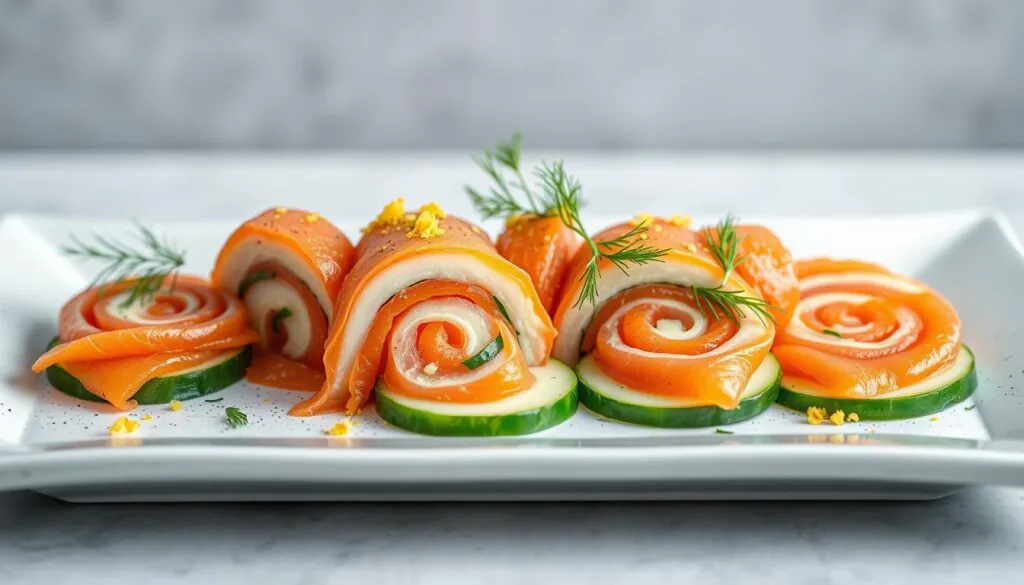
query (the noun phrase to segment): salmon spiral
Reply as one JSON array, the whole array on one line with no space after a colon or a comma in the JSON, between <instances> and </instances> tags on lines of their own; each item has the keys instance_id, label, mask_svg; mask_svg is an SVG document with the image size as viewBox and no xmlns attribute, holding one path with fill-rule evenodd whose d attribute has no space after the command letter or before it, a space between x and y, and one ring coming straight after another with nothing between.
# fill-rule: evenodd
<instances>
[{"instance_id":1,"label":"salmon spiral","mask_svg":"<svg viewBox=\"0 0 1024 585\"><path fill-rule=\"evenodd\" d=\"M334 319L324 353L326 380L317 394L291 408L291 415L308 416L338 411L356 412L371 398L379 380L393 392L413 398L438 402L481 403L493 402L532 388L536 379L530 368L546 364L555 332L549 318L527 274L500 256L480 228L445 213L434 204L423 205L417 213L405 213L403 200L392 201L365 230L356 250L357 259L338 294Z\"/></svg>"},{"instance_id":2,"label":"salmon spiral","mask_svg":"<svg viewBox=\"0 0 1024 585\"><path fill-rule=\"evenodd\" d=\"M489 293L480 287L449 281L428 281L414 286L381 310L385 316L401 311L392 321L385 346L386 355L383 376L390 388L413 398L470 403L492 402L530 387L534 381L513 331L501 314ZM479 364L467 365L476 356Z\"/></svg>"},{"instance_id":3,"label":"salmon spiral","mask_svg":"<svg viewBox=\"0 0 1024 585\"><path fill-rule=\"evenodd\" d=\"M318 214L302 210L279 208L266 211L244 223L229 236L218 257L212 277L217 287L242 299L248 309L251 327L259 333L262 349L321 369L323 351L333 314L333 301L352 262L354 253L351 243L339 229Z\"/></svg>"},{"instance_id":4,"label":"salmon spiral","mask_svg":"<svg viewBox=\"0 0 1024 585\"><path fill-rule=\"evenodd\" d=\"M60 365L81 381L88 390L120 408L130 408L130 397L149 379L181 371L216 358L222 353L246 346L257 340L257 334L246 326L246 310L238 300L213 288L204 278L183 275L175 278L150 297L129 303L135 282L131 280L87 289L65 304L59 315L59 344L42 355L33 365L33 371L40 372L53 365Z\"/></svg>"},{"instance_id":5,"label":"salmon spiral","mask_svg":"<svg viewBox=\"0 0 1024 585\"><path fill-rule=\"evenodd\" d=\"M779 334L773 351L782 364L785 375L808 381L832 394L845 397L868 397L896 390L924 379L950 365L956 358L961 343L961 323L952 305L938 293L923 283L871 263L846 260L812 259L795 262L795 269L800 285L800 299L791 323Z\"/></svg>"}]
</instances>

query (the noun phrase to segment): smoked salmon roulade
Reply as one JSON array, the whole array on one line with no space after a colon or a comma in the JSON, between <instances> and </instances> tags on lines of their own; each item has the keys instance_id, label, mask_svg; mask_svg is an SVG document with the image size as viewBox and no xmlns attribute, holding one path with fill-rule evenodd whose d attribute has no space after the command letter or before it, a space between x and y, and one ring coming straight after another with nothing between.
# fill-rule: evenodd
<instances>
[{"instance_id":1,"label":"smoked salmon roulade","mask_svg":"<svg viewBox=\"0 0 1024 585\"><path fill-rule=\"evenodd\" d=\"M935 413L970 396L977 384L973 355L961 341L961 322L952 304L924 283L867 262L819 258L799 261L794 264L800 287L800 300L790 325L779 333L773 350L782 365L784 376L779 403L804 412L811 407L853 414L863 420L886 420L916 417Z\"/></svg>"},{"instance_id":2,"label":"smoked salmon roulade","mask_svg":"<svg viewBox=\"0 0 1024 585\"><path fill-rule=\"evenodd\" d=\"M354 260L354 248L345 235L330 222L316 213L294 209L279 208L266 211L246 222L231 234L218 256L212 275L213 284L225 293L238 296L246 306L250 325L259 335L260 341L255 360L246 377L254 383L295 390L318 390L323 383L323 351L334 315L333 303Z\"/></svg>"},{"instance_id":3,"label":"smoked salmon roulade","mask_svg":"<svg viewBox=\"0 0 1024 585\"><path fill-rule=\"evenodd\" d=\"M242 379L251 358L250 344L258 340L257 334L246 326L246 310L238 300L215 289L204 278L176 275L151 294L138 295L138 280L127 280L90 288L71 299L60 311L58 337L31 368L37 373L45 370L50 381L58 390L81 399L106 402L119 409L129 409L138 404L158 404L190 399L216 392Z\"/></svg>"},{"instance_id":4,"label":"smoked salmon roulade","mask_svg":"<svg viewBox=\"0 0 1024 585\"><path fill-rule=\"evenodd\" d=\"M546 310L550 313L554 312L565 278L565 274L571 259L579 245L579 238L556 216L515 215L506 219L506 227L499 236L496 243L496 249L504 257L528 273Z\"/></svg>"},{"instance_id":5,"label":"smoked salmon roulade","mask_svg":"<svg viewBox=\"0 0 1024 585\"><path fill-rule=\"evenodd\" d=\"M606 243L619 241L625 250L635 249L639 242L662 253L655 260L629 267L628 272L605 257L597 257L584 245L569 266L565 289L553 319L559 332L552 356L577 368L581 402L594 412L610 418L650 426L683 428L725 425L753 417L771 406L777 395L781 373L779 364L769 352L776 332L768 307L759 292L733 270L725 271L713 248L723 249L734 268L738 263L735 229L730 223L724 242L690 229L685 218L657 219L646 216L605 230L591 237L597 250L616 248ZM622 239L646 226L630 245Z\"/></svg>"},{"instance_id":6,"label":"smoked salmon roulade","mask_svg":"<svg viewBox=\"0 0 1024 585\"><path fill-rule=\"evenodd\" d=\"M357 249L357 262L342 286L324 357L327 380L317 394L292 408L293 415L306 416L339 411L356 413L376 391L376 411L391 424L415 432L437 435L509 435L531 433L556 425L571 416L576 409L575 377L566 366L548 359L556 332L527 274L500 256L480 228L445 214L437 205L427 204L414 213L406 213L402 199L390 203L366 229Z\"/></svg>"}]
</instances>

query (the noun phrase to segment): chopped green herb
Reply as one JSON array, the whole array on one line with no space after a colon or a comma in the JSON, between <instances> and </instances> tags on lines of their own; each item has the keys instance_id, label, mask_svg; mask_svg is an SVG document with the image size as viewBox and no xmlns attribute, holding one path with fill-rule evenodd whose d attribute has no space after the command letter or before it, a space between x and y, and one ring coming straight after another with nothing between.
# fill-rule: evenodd
<instances>
[{"instance_id":1,"label":"chopped green herb","mask_svg":"<svg viewBox=\"0 0 1024 585\"><path fill-rule=\"evenodd\" d=\"M842 338L841 334L833 330L829 329L824 329L822 332L823 334L832 336L838 338Z\"/></svg>"},{"instance_id":2,"label":"chopped green herb","mask_svg":"<svg viewBox=\"0 0 1024 585\"><path fill-rule=\"evenodd\" d=\"M73 235L68 236L72 244L61 247L65 255L86 260L104 261L108 263L93 280L90 286L95 286L131 282L132 286L120 307L125 309L138 301L145 303L151 300L169 280L169 291L173 293L179 269L185 264L184 251L179 249L166 239L161 239L151 230L140 224L135 224L139 232L136 236L137 244L127 243L97 235L93 235L93 243L87 243Z\"/></svg>"},{"instance_id":3,"label":"chopped green herb","mask_svg":"<svg viewBox=\"0 0 1024 585\"><path fill-rule=\"evenodd\" d=\"M734 433L730 431L722 429L716 429L715 432L716 434L733 435Z\"/></svg>"},{"instance_id":4,"label":"chopped green herb","mask_svg":"<svg viewBox=\"0 0 1024 585\"><path fill-rule=\"evenodd\" d=\"M975 409L976 407L976 405L971 405L967 407L966 406L965 411L970 411Z\"/></svg>"},{"instance_id":5,"label":"chopped green herb","mask_svg":"<svg viewBox=\"0 0 1024 585\"><path fill-rule=\"evenodd\" d=\"M210 403L215 403L223 401L224 400L223 396L218 398L205 400L205 402Z\"/></svg>"},{"instance_id":6,"label":"chopped green herb","mask_svg":"<svg viewBox=\"0 0 1024 585\"><path fill-rule=\"evenodd\" d=\"M291 316L292 312L289 308L285 307L276 311L273 317L272 322L272 327L274 334L279 333L280 322L284 319Z\"/></svg>"},{"instance_id":7,"label":"chopped green herb","mask_svg":"<svg viewBox=\"0 0 1024 585\"><path fill-rule=\"evenodd\" d=\"M464 366L471 370L475 370L493 359L503 350L504 344L502 335L500 334L475 355L462 362Z\"/></svg>"},{"instance_id":8,"label":"chopped green herb","mask_svg":"<svg viewBox=\"0 0 1024 585\"><path fill-rule=\"evenodd\" d=\"M262 270L249 273L239 284L237 296L242 297L253 284L259 281L274 278L274 273L266 270Z\"/></svg>"},{"instance_id":9,"label":"chopped green herb","mask_svg":"<svg viewBox=\"0 0 1024 585\"><path fill-rule=\"evenodd\" d=\"M248 425L248 419L246 414L236 407L228 407L224 410L228 425L232 428L236 428Z\"/></svg>"},{"instance_id":10,"label":"chopped green herb","mask_svg":"<svg viewBox=\"0 0 1024 585\"><path fill-rule=\"evenodd\" d=\"M491 295L498 309L509 324L512 325L512 321L510 316L505 306L497 296ZM517 329L515 331L518 336L520 332Z\"/></svg>"}]
</instances>

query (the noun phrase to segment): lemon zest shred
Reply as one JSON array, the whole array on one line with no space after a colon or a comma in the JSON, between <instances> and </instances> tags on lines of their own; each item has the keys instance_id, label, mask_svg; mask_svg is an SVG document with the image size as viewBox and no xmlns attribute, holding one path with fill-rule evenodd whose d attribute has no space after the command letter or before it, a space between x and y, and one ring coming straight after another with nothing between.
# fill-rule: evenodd
<instances>
[{"instance_id":1,"label":"lemon zest shred","mask_svg":"<svg viewBox=\"0 0 1024 585\"><path fill-rule=\"evenodd\" d=\"M419 213L427 212L428 211L432 213L439 219L443 219L447 217L446 212L437 204L433 202L428 203L423 205L418 209Z\"/></svg>"},{"instance_id":2,"label":"lemon zest shred","mask_svg":"<svg viewBox=\"0 0 1024 585\"><path fill-rule=\"evenodd\" d=\"M806 413L808 423L814 425L820 425L825 420L827 413L825 409L820 407L812 407L814 406L808 408Z\"/></svg>"},{"instance_id":3,"label":"lemon zest shred","mask_svg":"<svg viewBox=\"0 0 1024 585\"><path fill-rule=\"evenodd\" d=\"M432 211L422 211L416 219L412 229L405 235L410 238L417 237L425 239L433 238L444 234L446 231L439 226L439 219Z\"/></svg>"},{"instance_id":4,"label":"lemon zest shred","mask_svg":"<svg viewBox=\"0 0 1024 585\"><path fill-rule=\"evenodd\" d=\"M127 434L132 433L138 429L141 424L139 421L123 416L117 418L109 428L108 433L112 435L119 434Z\"/></svg>"},{"instance_id":5,"label":"lemon zest shred","mask_svg":"<svg viewBox=\"0 0 1024 585\"><path fill-rule=\"evenodd\" d=\"M670 217L668 221L671 225L678 227L688 227L692 224L692 220L690 216L684 216L676 214Z\"/></svg>"}]
</instances>

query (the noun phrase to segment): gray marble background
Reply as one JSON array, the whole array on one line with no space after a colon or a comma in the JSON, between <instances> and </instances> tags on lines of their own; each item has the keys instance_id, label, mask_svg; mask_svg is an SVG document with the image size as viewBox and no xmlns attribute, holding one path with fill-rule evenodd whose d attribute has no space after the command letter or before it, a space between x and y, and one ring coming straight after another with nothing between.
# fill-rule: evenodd
<instances>
[{"instance_id":1,"label":"gray marble background","mask_svg":"<svg viewBox=\"0 0 1024 585\"><path fill-rule=\"evenodd\" d=\"M435 0L431 1L227 0L0 0L0 148L477 148L517 128L526 132L532 146L557 148L942 147L1012 147L1024 145L1024 3L1017 0L633 0Z\"/></svg>"}]
</instances>

